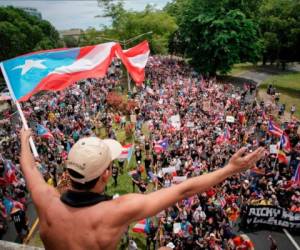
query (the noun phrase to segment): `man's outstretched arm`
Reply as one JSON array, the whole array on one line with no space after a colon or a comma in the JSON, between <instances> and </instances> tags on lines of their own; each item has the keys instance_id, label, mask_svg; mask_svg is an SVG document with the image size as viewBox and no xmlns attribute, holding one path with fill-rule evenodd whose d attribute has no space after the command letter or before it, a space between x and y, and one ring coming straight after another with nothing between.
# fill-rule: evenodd
<instances>
[{"instance_id":1,"label":"man's outstretched arm","mask_svg":"<svg viewBox=\"0 0 300 250\"><path fill-rule=\"evenodd\" d=\"M43 205L46 198L49 203L49 194L56 193L55 189L49 186L45 181L43 177L39 171L35 162L35 160L30 149L29 140L31 134L31 130L26 130L22 128L20 136L21 142L21 158L20 156L21 169L25 178L27 187L31 194L33 201L36 206Z\"/></svg>"},{"instance_id":2,"label":"man's outstretched arm","mask_svg":"<svg viewBox=\"0 0 300 250\"><path fill-rule=\"evenodd\" d=\"M235 154L231 158L229 162L225 167L210 173L191 178L181 184L177 185L144 195L140 194L130 194L120 198L121 214L126 215L122 217L124 223L130 223L137 220L155 215L164 209L183 199L205 191L211 187L220 183L231 176L254 166L254 164L264 156L264 148L259 148L253 152L245 156L243 156L247 148L242 148Z\"/></svg>"}]
</instances>

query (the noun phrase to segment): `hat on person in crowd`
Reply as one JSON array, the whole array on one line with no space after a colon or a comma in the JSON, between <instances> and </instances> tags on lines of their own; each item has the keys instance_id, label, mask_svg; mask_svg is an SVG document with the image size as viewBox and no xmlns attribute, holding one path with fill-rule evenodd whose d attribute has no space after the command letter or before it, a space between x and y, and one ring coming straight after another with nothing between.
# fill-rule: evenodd
<instances>
[{"instance_id":1,"label":"hat on person in crowd","mask_svg":"<svg viewBox=\"0 0 300 250\"><path fill-rule=\"evenodd\" d=\"M281 181L280 179L277 183L278 185L282 185L283 183L282 179Z\"/></svg>"},{"instance_id":2,"label":"hat on person in crowd","mask_svg":"<svg viewBox=\"0 0 300 250\"><path fill-rule=\"evenodd\" d=\"M249 181L248 180L244 180L245 183L248 184L249 184Z\"/></svg>"},{"instance_id":3,"label":"hat on person in crowd","mask_svg":"<svg viewBox=\"0 0 300 250\"><path fill-rule=\"evenodd\" d=\"M208 236L212 237L216 237L214 233L210 233L210 235Z\"/></svg>"},{"instance_id":4,"label":"hat on person in crowd","mask_svg":"<svg viewBox=\"0 0 300 250\"><path fill-rule=\"evenodd\" d=\"M175 248L175 245L171 242L170 242L165 246L170 248L173 249Z\"/></svg>"},{"instance_id":5,"label":"hat on person in crowd","mask_svg":"<svg viewBox=\"0 0 300 250\"><path fill-rule=\"evenodd\" d=\"M96 137L87 137L79 140L71 149L68 155L67 164L67 169L70 169L78 173L84 177L82 178L76 178L70 175L70 178L74 181L83 184L90 181L95 179L101 175L108 167L112 161L118 158L122 151L122 147L120 143L112 139L108 139L102 140Z\"/></svg>"}]
</instances>

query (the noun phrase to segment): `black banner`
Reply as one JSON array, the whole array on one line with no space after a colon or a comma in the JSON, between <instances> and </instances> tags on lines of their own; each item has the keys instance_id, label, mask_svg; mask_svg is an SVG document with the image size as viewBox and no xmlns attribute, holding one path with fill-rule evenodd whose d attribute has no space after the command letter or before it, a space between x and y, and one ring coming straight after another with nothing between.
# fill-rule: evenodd
<instances>
[{"instance_id":1,"label":"black banner","mask_svg":"<svg viewBox=\"0 0 300 250\"><path fill-rule=\"evenodd\" d=\"M296 229L300 228L300 213L295 213L283 208L272 206L248 206L247 211L246 218L244 218L247 225L261 224L273 226L276 226L284 228Z\"/></svg>"}]
</instances>

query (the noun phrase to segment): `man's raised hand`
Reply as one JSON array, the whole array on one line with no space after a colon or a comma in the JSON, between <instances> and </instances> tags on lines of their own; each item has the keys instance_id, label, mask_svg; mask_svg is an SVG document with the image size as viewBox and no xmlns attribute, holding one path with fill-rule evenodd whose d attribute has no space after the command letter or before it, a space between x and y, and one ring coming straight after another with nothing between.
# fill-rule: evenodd
<instances>
[{"instance_id":1,"label":"man's raised hand","mask_svg":"<svg viewBox=\"0 0 300 250\"><path fill-rule=\"evenodd\" d=\"M26 129L23 127L20 132L20 137L21 141L25 142L29 142L28 141L30 137L31 135L32 137L32 130L30 129Z\"/></svg>"},{"instance_id":2,"label":"man's raised hand","mask_svg":"<svg viewBox=\"0 0 300 250\"><path fill-rule=\"evenodd\" d=\"M238 173L246 170L249 168L253 167L257 161L258 161L265 155L265 151L263 147L258 148L253 152L246 155L244 155L247 149L248 148L244 147L239 150L231 157L227 166L225 167L228 168L232 173L233 174Z\"/></svg>"}]
</instances>

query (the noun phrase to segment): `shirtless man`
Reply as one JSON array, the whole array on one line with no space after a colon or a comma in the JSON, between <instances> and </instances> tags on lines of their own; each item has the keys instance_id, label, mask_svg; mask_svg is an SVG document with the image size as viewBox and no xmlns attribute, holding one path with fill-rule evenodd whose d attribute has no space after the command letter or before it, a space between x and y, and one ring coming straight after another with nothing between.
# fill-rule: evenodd
<instances>
[{"instance_id":1,"label":"shirtless man","mask_svg":"<svg viewBox=\"0 0 300 250\"><path fill-rule=\"evenodd\" d=\"M29 146L30 130L21 129L21 167L26 180L27 186L31 193L32 199L36 207L40 221L40 234L46 249L60 250L93 249L116 249L119 241L124 232L132 222L155 215L162 210L185 198L202 192L232 176L253 166L264 154L264 148L259 148L250 154L244 156L246 148L241 149L233 155L226 166L216 171L190 179L178 185L147 194L128 194L113 200L109 197L103 194L105 186L110 178L112 161L121 153L121 146L118 142L111 140L101 140L95 137L84 138L78 141L72 148L68 156L67 166L72 182L72 190L68 191L61 196L54 188L46 184L36 165Z\"/></svg>"}]
</instances>

